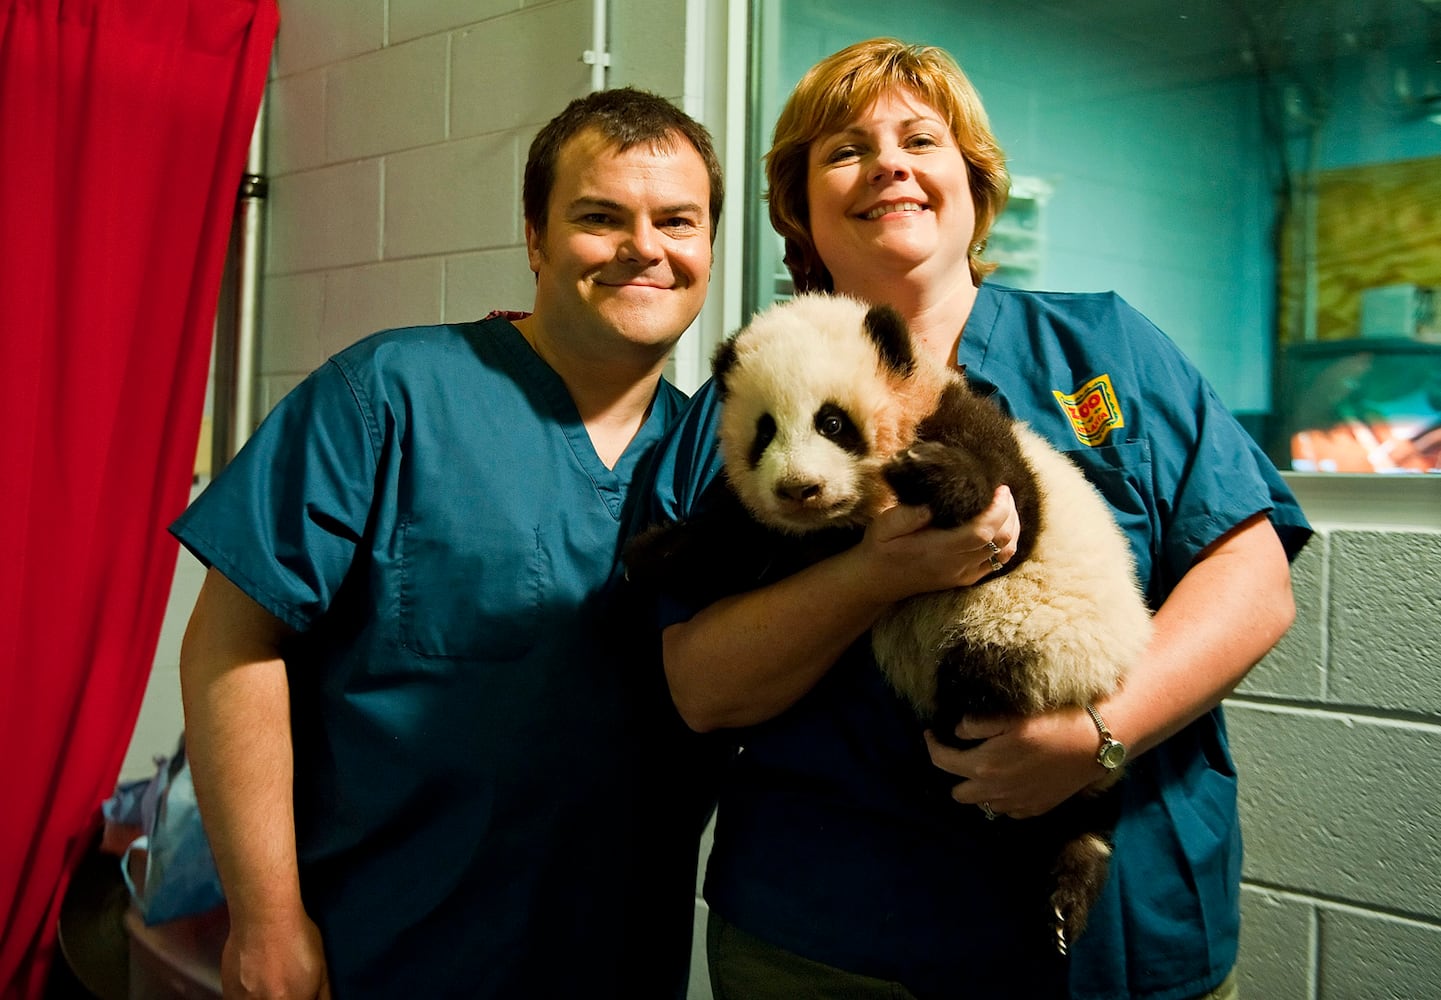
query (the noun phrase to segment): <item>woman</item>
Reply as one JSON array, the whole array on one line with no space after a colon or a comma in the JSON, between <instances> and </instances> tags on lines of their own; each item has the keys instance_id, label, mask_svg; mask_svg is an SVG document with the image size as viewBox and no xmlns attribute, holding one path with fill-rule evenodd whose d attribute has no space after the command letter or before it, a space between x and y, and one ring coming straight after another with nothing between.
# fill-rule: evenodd
<instances>
[{"instance_id":1,"label":"woman","mask_svg":"<svg viewBox=\"0 0 1441 1000\"><path fill-rule=\"evenodd\" d=\"M780 117L767 161L770 211L798 290L832 290L898 308L917 343L1071 455L1108 499L1131 543L1157 624L1146 658L1122 691L1094 708L1131 755L1110 880L1069 960L1060 957L1033 906L1045 896L1044 813L1102 777L1102 725L1078 708L1027 718L966 718L955 735L980 744L961 751L918 736L912 716L879 679L863 636L881 607L911 593L976 582L990 572L988 541L1008 560L1021 531L1005 491L980 519L949 532L925 528L925 510L892 508L849 550L771 586L719 601L664 630L665 671L678 709L695 730L733 729L742 748L723 789L706 887L713 986L719 998L826 996L1196 997L1227 982L1237 952L1240 849L1234 780L1218 704L1287 629L1294 615L1288 564L1310 532L1280 477L1194 369L1152 325L1113 294L1030 293L985 285L980 251L1008 190L1004 163L975 90L944 51L882 39L859 43L823 60L801 80ZM660 517L689 517L716 475L714 388L703 388L660 456L657 494ZM1081 420L1076 400L1101 391L1115 402L1104 420ZM951 803L926 794L932 765L957 777Z\"/></svg>"}]
</instances>

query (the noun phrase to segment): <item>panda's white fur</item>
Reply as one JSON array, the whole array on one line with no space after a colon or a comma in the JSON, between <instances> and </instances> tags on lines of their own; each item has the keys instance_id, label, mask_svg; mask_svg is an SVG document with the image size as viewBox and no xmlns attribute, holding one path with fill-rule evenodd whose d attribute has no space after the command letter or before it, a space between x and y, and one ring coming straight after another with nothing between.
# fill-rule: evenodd
<instances>
[{"instance_id":1,"label":"panda's white fur","mask_svg":"<svg viewBox=\"0 0 1441 1000\"><path fill-rule=\"evenodd\" d=\"M880 473L883 465L912 442L917 422L934 410L946 380L944 373L922 371L905 381L889 378L872 342L858 334L865 309L855 300L838 296L806 295L757 315L731 342L735 356L725 375L719 435L728 481L758 521L782 531L798 534L841 524L863 525L895 499ZM859 458L816 433L813 418L823 403L838 401L860 425L870 452ZM753 468L748 455L758 422L768 414L774 419L778 434ZM787 484L814 484L820 491L799 502L783 495Z\"/></svg>"},{"instance_id":2,"label":"panda's white fur","mask_svg":"<svg viewBox=\"0 0 1441 1000\"><path fill-rule=\"evenodd\" d=\"M874 625L872 636L878 663L897 690L926 718L935 710L934 685L941 654L963 637L970 643L1023 650L1027 661L1025 684L1016 689L1025 698L1015 706L1023 714L1033 714L1064 705L1084 705L1114 691L1141 656L1153 631L1149 612L1135 582L1133 555L1109 508L1078 468L1022 423L1013 427L1024 457L1036 475L1043 526L1028 557L1005 574L968 588L918 595L898 604Z\"/></svg>"},{"instance_id":3,"label":"panda's white fur","mask_svg":"<svg viewBox=\"0 0 1441 1000\"><path fill-rule=\"evenodd\" d=\"M887 680L943 738L966 710L1032 713L1093 702L1116 690L1148 644L1153 623L1135 579L1132 553L1110 510L1076 465L1024 425L1004 419L990 402L973 395L960 374L918 355L896 313L889 345L873 329L888 322L862 303L840 296L806 295L762 313L717 351L716 370L723 400L719 434L728 485L753 519L774 532L773 543L840 525L861 526L897 499L892 483L912 483L906 502L926 502L958 524L986 507L998 482L1009 484L1022 514L1023 547L1013 565L973 586L912 597L896 604L871 629L876 659ZM1059 949L1079 933L1108 868L1110 814L1098 823L1089 815L1060 849L1052 904ZM937 690L940 677L950 684L949 705Z\"/></svg>"},{"instance_id":4,"label":"panda's white fur","mask_svg":"<svg viewBox=\"0 0 1441 1000\"><path fill-rule=\"evenodd\" d=\"M807 295L761 313L733 339L734 356L727 361L719 436L728 482L755 519L777 530L796 534L841 524L863 524L896 499L882 470L914 442L917 425L935 412L945 389L959 385L969 395L961 376L915 354L913 370L898 374L863 331L868 307L845 296ZM1150 615L1136 583L1132 553L1108 506L1075 465L1022 423L1011 428L1034 478L1041 519L1028 556L1003 574L974 586L913 597L898 604L872 628L877 660L889 680L926 720L935 713L936 676L941 657L960 640L1024 651L1027 669L1017 710L1028 714L1093 701L1114 690L1145 648L1151 633ZM868 449L860 456L816 432L814 415L826 402L837 403L856 420ZM775 438L752 460L757 423L767 414L776 422Z\"/></svg>"}]
</instances>

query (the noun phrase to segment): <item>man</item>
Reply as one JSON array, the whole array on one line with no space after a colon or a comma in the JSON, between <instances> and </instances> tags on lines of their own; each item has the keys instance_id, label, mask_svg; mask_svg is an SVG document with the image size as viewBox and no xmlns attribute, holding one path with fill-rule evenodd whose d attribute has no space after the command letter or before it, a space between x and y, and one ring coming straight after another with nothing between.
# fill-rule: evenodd
<instances>
[{"instance_id":1,"label":"man","mask_svg":"<svg viewBox=\"0 0 1441 1000\"><path fill-rule=\"evenodd\" d=\"M482 322L381 332L336 355L279 404L243 451L171 529L210 568L183 642L181 670L191 768L231 914L221 971L227 996L443 997L662 996L683 993L694 885L696 815L679 807L665 770L684 767L686 743L658 678L608 602L637 466L678 412L684 397L660 377L667 354L701 308L707 289L723 182L706 130L660 97L619 89L575 101L535 137L523 179L526 243L537 286L532 314L494 314Z\"/></svg>"}]
</instances>

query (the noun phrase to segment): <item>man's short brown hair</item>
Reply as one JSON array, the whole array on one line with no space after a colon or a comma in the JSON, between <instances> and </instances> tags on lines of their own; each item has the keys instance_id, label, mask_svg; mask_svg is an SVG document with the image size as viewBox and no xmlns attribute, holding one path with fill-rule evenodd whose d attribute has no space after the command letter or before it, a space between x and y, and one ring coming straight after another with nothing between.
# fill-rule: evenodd
<instances>
[{"instance_id":1,"label":"man's short brown hair","mask_svg":"<svg viewBox=\"0 0 1441 1000\"><path fill-rule=\"evenodd\" d=\"M556 182L556 167L562 147L582 131L593 130L623 152L641 144L672 150L679 137L689 143L701 157L709 177L709 210L712 244L716 235L724 198L723 176L708 130L665 98L636 88L618 88L593 92L575 100L542 128L531 144L524 173L522 202L525 220L536 233L543 234L551 194Z\"/></svg>"}]
</instances>

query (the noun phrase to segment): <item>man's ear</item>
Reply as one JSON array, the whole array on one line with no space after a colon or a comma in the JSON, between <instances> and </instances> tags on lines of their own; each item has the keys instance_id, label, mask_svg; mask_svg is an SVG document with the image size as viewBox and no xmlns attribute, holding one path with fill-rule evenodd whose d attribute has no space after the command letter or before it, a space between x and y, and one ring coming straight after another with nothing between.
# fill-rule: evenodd
<instances>
[{"instance_id":1,"label":"man's ear","mask_svg":"<svg viewBox=\"0 0 1441 1000\"><path fill-rule=\"evenodd\" d=\"M524 225L525 238L529 267L533 272L538 273L541 264L545 258L543 243L543 234L536 230L531 221L527 219Z\"/></svg>"}]
</instances>

